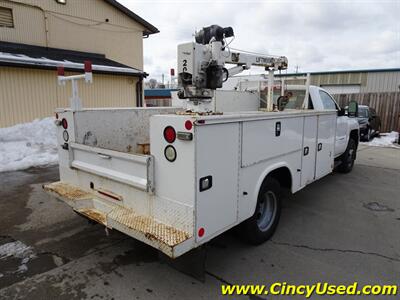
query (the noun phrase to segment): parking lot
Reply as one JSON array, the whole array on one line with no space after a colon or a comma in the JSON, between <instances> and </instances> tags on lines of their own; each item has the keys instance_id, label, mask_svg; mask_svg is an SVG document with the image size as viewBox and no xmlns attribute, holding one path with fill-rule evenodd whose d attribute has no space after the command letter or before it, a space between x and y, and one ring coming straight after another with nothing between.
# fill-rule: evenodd
<instances>
[{"instance_id":1,"label":"parking lot","mask_svg":"<svg viewBox=\"0 0 400 300\"><path fill-rule=\"evenodd\" d=\"M350 174L333 173L285 200L280 224L272 240L258 247L250 246L241 242L233 229L214 240L207 246L206 273L204 283L178 271L159 259L157 251L118 232L110 231L108 237L102 226L89 224L86 220L73 213L69 207L45 194L40 187L44 183L58 180L58 170L56 166L0 174L0 298L23 299L208 299L222 298L220 284L271 284L278 281L296 284L322 282L337 284L350 284L356 281L360 284L400 284L400 149L379 147L369 147L361 145L359 149L356 165ZM249 299L264 299L252 295Z\"/></svg>"}]
</instances>

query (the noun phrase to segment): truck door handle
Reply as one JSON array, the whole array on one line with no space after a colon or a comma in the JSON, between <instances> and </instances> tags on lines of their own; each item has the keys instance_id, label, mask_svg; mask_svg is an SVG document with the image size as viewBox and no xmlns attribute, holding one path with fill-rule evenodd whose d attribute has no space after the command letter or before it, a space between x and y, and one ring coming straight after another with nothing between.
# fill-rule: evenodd
<instances>
[{"instance_id":1,"label":"truck door handle","mask_svg":"<svg viewBox=\"0 0 400 300\"><path fill-rule=\"evenodd\" d=\"M281 122L276 122L275 127L275 135L276 137L280 136L281 132Z\"/></svg>"},{"instance_id":2,"label":"truck door handle","mask_svg":"<svg viewBox=\"0 0 400 300\"><path fill-rule=\"evenodd\" d=\"M303 154L305 156L307 156L309 153L309 147L307 146L308 147L304 147Z\"/></svg>"},{"instance_id":3,"label":"truck door handle","mask_svg":"<svg viewBox=\"0 0 400 300\"><path fill-rule=\"evenodd\" d=\"M111 156L110 155L106 155L104 154L98 153L98 155L100 158L107 159L111 159Z\"/></svg>"},{"instance_id":4,"label":"truck door handle","mask_svg":"<svg viewBox=\"0 0 400 300\"><path fill-rule=\"evenodd\" d=\"M322 149L322 143L318 143L318 151L321 151Z\"/></svg>"}]
</instances>

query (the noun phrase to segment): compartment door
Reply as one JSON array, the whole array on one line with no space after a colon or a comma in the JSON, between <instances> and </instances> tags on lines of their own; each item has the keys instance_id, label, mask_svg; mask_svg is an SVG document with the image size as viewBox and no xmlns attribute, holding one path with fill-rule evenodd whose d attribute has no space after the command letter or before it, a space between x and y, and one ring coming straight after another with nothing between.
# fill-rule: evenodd
<instances>
[{"instance_id":1,"label":"compartment door","mask_svg":"<svg viewBox=\"0 0 400 300\"><path fill-rule=\"evenodd\" d=\"M153 190L153 161L151 156L129 154L111 150L105 149L74 143L69 143L69 155L70 167L76 169L80 170L112 180L121 183L132 186L141 190L149 192Z\"/></svg>"},{"instance_id":2,"label":"compartment door","mask_svg":"<svg viewBox=\"0 0 400 300\"><path fill-rule=\"evenodd\" d=\"M316 145L317 137L317 132L318 118L319 117L315 116L304 117L303 147L302 153L301 182L302 187L314 181L315 179L315 169L316 159L317 143Z\"/></svg>"},{"instance_id":3,"label":"compartment door","mask_svg":"<svg viewBox=\"0 0 400 300\"><path fill-rule=\"evenodd\" d=\"M227 124L220 124L200 126L196 126L196 191L196 229L195 233L197 241L211 238L217 233L237 221L238 191L239 146L239 123L229 123ZM204 190L207 182L211 187Z\"/></svg>"},{"instance_id":4,"label":"compartment door","mask_svg":"<svg viewBox=\"0 0 400 300\"><path fill-rule=\"evenodd\" d=\"M318 115L318 133L316 155L316 169L315 174L316 180L332 172L334 165L334 144L335 140L336 118L336 114L331 114L327 115Z\"/></svg>"}]
</instances>

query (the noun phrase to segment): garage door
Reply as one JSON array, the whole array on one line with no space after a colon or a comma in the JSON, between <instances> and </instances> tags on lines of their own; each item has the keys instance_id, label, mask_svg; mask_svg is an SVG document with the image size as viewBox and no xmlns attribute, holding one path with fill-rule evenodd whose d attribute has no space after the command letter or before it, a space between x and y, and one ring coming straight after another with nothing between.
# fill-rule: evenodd
<instances>
[{"instance_id":1,"label":"garage door","mask_svg":"<svg viewBox=\"0 0 400 300\"><path fill-rule=\"evenodd\" d=\"M321 85L321 87L328 91L331 94L356 94L360 93L360 85Z\"/></svg>"}]
</instances>

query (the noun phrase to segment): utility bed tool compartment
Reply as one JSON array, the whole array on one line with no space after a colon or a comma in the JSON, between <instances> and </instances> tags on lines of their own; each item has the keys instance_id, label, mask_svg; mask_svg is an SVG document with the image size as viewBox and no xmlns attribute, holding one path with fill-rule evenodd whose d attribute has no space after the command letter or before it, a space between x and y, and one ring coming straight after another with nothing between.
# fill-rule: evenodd
<instances>
[{"instance_id":1,"label":"utility bed tool compartment","mask_svg":"<svg viewBox=\"0 0 400 300\"><path fill-rule=\"evenodd\" d=\"M106 178L135 187L136 188L148 192L153 191L154 186L153 179L153 158L149 155L139 155L131 154L74 143L71 143L69 147L69 159L70 167L77 169Z\"/></svg>"}]
</instances>

